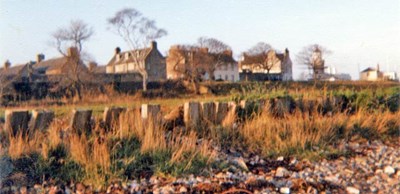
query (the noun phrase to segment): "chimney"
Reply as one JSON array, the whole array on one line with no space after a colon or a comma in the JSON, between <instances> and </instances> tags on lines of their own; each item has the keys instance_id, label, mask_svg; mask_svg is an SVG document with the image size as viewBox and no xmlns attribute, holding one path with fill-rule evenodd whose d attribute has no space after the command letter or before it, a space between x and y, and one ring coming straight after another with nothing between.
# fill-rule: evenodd
<instances>
[{"instance_id":1,"label":"chimney","mask_svg":"<svg viewBox=\"0 0 400 194\"><path fill-rule=\"evenodd\" d=\"M75 47L71 47L69 48L68 48L67 52L67 56L71 57L75 57L78 56L78 49Z\"/></svg>"},{"instance_id":2,"label":"chimney","mask_svg":"<svg viewBox=\"0 0 400 194\"><path fill-rule=\"evenodd\" d=\"M200 47L200 52L204 53L208 53L208 48L206 47L202 47L201 49Z\"/></svg>"},{"instance_id":3,"label":"chimney","mask_svg":"<svg viewBox=\"0 0 400 194\"><path fill-rule=\"evenodd\" d=\"M226 50L222 53L225 55L232 57L232 50L228 50L230 49Z\"/></svg>"},{"instance_id":4,"label":"chimney","mask_svg":"<svg viewBox=\"0 0 400 194\"><path fill-rule=\"evenodd\" d=\"M157 49L157 42L155 41L151 41L151 43L150 47L153 49Z\"/></svg>"},{"instance_id":5,"label":"chimney","mask_svg":"<svg viewBox=\"0 0 400 194\"><path fill-rule=\"evenodd\" d=\"M4 69L9 69L11 65L10 61L8 60L6 60L4 64Z\"/></svg>"},{"instance_id":6,"label":"chimney","mask_svg":"<svg viewBox=\"0 0 400 194\"><path fill-rule=\"evenodd\" d=\"M37 54L36 59L36 63L39 63L45 59L45 55L43 54Z\"/></svg>"},{"instance_id":7,"label":"chimney","mask_svg":"<svg viewBox=\"0 0 400 194\"><path fill-rule=\"evenodd\" d=\"M120 54L121 50L120 47L116 47L115 50L115 55Z\"/></svg>"},{"instance_id":8,"label":"chimney","mask_svg":"<svg viewBox=\"0 0 400 194\"><path fill-rule=\"evenodd\" d=\"M97 66L97 63L93 61L89 62L89 66L88 64L89 68L89 71L93 71Z\"/></svg>"}]
</instances>

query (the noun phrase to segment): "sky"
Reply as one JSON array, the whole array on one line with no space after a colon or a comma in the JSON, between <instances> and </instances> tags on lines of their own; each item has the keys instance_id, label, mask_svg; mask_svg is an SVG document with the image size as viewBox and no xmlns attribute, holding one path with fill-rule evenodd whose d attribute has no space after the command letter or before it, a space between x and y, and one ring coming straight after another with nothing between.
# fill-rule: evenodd
<instances>
[{"instance_id":1,"label":"sky","mask_svg":"<svg viewBox=\"0 0 400 194\"><path fill-rule=\"evenodd\" d=\"M22 64L35 59L37 54L42 53L49 59L60 56L54 47L49 44L51 40L51 34L59 28L68 26L71 20L82 20L91 26L95 32L94 36L84 45L84 49L89 52L98 64L105 65L112 58L115 47L119 46L123 50L129 48L120 37L108 29L107 19L123 8L135 8L148 18L156 21L156 25L167 30L169 35L157 40L160 52L165 55L172 44L194 44L198 38L204 36L218 39L230 45L236 57L259 42L266 42L279 51L284 51L288 47L293 64L294 78L298 78L300 73L308 70L296 61L296 55L304 47L311 44L319 44L329 49L332 53L324 57L326 65L336 68L336 73L349 73L354 80L359 78L359 71L369 67L375 67L379 62L381 70L400 72L400 0L337 0L333 1L325 0L242 0L148 0L144 1L134 0L65 0L61 1L47 0L0 0L0 67L7 59L13 64Z\"/></svg>"}]
</instances>

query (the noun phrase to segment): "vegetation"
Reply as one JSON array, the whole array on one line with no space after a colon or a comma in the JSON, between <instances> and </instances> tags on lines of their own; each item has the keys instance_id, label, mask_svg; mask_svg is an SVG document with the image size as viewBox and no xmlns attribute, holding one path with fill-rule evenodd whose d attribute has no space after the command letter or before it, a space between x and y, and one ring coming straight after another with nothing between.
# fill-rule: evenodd
<instances>
[{"instance_id":1,"label":"vegetation","mask_svg":"<svg viewBox=\"0 0 400 194\"><path fill-rule=\"evenodd\" d=\"M8 164L10 171L2 170L0 176L9 178L8 174L23 174L33 184L45 180L54 179L67 182L77 181L96 186L102 186L113 181L148 177L153 175L164 176L184 176L192 173L205 174L211 170L226 170L226 164L221 164L214 148L219 147L223 151L233 147L245 153L253 153L263 157L292 156L303 158L318 159L322 157L334 158L339 155L348 156L344 151L337 149L337 144L344 141L370 141L376 139L389 142L400 137L399 87L390 85L371 89L376 86L351 84L333 85L324 85L308 88L307 83L292 83L287 85L267 83L252 83L238 88L228 87L229 95L211 96L204 99L198 97L199 102L214 99L231 101L266 99L267 107L263 110L256 104L248 105L236 114L232 114L220 125L199 126L197 130L179 130L169 131L157 123L142 121L138 111L127 111L120 119L120 125L115 125L110 132L105 132L100 124L96 125L89 136L79 135L66 129L68 117L62 116L49 127L48 131L37 131L26 136L19 134L15 136L4 133L0 134L0 164ZM161 102L175 106L190 99L173 99L154 99L150 102ZM128 95L125 100L114 102L117 104L131 106L150 100L141 98L133 103ZM281 102L297 102L296 107L286 109ZM340 104L340 109L328 105L328 102ZM222 86L210 84L209 88L217 88ZM316 102L313 106L304 102ZM97 110L101 110L103 105L98 105ZM299 99L305 103L300 106ZM73 106L66 106L64 110Z\"/></svg>"}]
</instances>

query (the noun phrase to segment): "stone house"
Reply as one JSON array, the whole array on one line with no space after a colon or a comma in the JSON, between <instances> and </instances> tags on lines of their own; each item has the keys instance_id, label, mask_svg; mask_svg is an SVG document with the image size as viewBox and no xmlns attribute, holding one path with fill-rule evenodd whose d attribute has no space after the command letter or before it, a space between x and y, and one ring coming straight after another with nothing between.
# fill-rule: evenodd
<instances>
[{"instance_id":1,"label":"stone house","mask_svg":"<svg viewBox=\"0 0 400 194\"><path fill-rule=\"evenodd\" d=\"M202 80L212 80L210 79L229 81L239 81L238 63L233 59L231 50L227 50L221 53L210 53L207 48L193 47L185 48L181 46L176 45L171 47L167 59L167 79L177 79L184 78L185 74L189 71L194 71L190 69L195 67L195 71L199 73ZM196 66L194 67L188 67L190 66Z\"/></svg>"},{"instance_id":2,"label":"stone house","mask_svg":"<svg viewBox=\"0 0 400 194\"><path fill-rule=\"evenodd\" d=\"M210 55L216 59L213 61L217 61L218 65L216 65L214 72L214 76L216 80L220 80L229 81L235 82L240 80L239 75L239 70L238 63L237 61L233 59L232 52L231 50L227 50L220 54L215 54L211 53Z\"/></svg>"},{"instance_id":3,"label":"stone house","mask_svg":"<svg viewBox=\"0 0 400 194\"><path fill-rule=\"evenodd\" d=\"M142 80L137 80L138 76L137 75L140 71L145 70L148 76L148 81L160 81L166 79L166 65L165 58L160 52L157 47L157 43L154 41L152 41L150 47L142 49L127 51L123 52L117 47L115 50L114 56L111 58L106 67L106 74L133 74L131 78L137 81L141 81ZM137 55L137 57L133 57L132 55Z\"/></svg>"},{"instance_id":4,"label":"stone house","mask_svg":"<svg viewBox=\"0 0 400 194\"><path fill-rule=\"evenodd\" d=\"M12 80L16 82L23 82L27 80L31 77L32 73L32 64L30 63L24 64L20 64L12 66L10 62L8 61L6 61L3 66L4 67L0 68L0 78L2 81L3 82L7 81Z\"/></svg>"},{"instance_id":5,"label":"stone house","mask_svg":"<svg viewBox=\"0 0 400 194\"><path fill-rule=\"evenodd\" d=\"M289 51L287 48L284 53L278 53L272 49L264 53L257 55L249 55L246 53L244 53L242 59L239 63L239 69L240 79L246 81L253 81L276 80L280 80L285 81L292 80L292 62L289 55Z\"/></svg>"},{"instance_id":6,"label":"stone house","mask_svg":"<svg viewBox=\"0 0 400 194\"><path fill-rule=\"evenodd\" d=\"M37 55L36 64L33 65L33 69L34 69L36 74L49 76L56 75L62 75L80 73L87 73L88 69L84 64L79 58L79 54L77 48L73 47L70 47L67 51L67 52L66 56L45 60L45 56L43 54L39 54Z\"/></svg>"}]
</instances>

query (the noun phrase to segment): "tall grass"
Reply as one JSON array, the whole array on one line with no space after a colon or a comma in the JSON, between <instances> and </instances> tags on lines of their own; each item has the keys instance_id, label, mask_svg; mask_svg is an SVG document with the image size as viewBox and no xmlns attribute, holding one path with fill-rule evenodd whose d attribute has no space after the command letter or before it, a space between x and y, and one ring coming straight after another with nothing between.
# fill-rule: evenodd
<instances>
[{"instance_id":1,"label":"tall grass","mask_svg":"<svg viewBox=\"0 0 400 194\"><path fill-rule=\"evenodd\" d=\"M251 152L261 152L264 156L268 156L276 154L282 154L286 155L295 154L300 154L305 151L311 151L314 146L324 147L332 144L336 142L340 139L350 139L356 136L368 140L387 137L396 130L400 130L399 112L393 113L388 111L382 112L371 112L360 110L352 115L344 113L338 113L331 116L323 116L315 110L311 115L298 113L287 115L283 118L277 118L267 112L263 113L251 120L247 121L240 130L240 134L245 140L245 144L247 144Z\"/></svg>"}]
</instances>

